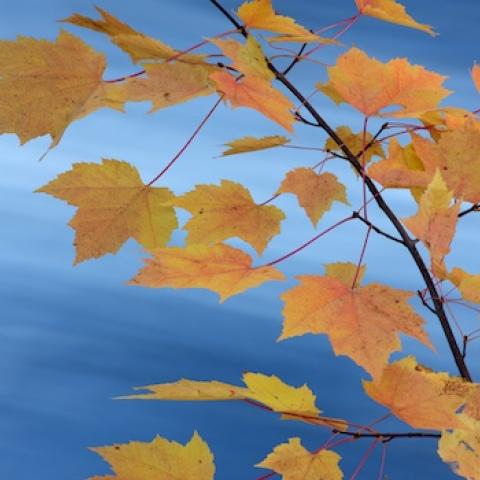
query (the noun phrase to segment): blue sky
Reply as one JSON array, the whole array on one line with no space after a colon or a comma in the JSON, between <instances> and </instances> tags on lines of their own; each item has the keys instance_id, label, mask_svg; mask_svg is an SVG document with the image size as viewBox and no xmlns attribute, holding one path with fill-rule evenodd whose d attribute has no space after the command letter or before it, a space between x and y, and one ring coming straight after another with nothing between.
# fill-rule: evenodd
<instances>
[{"instance_id":1,"label":"blue sky","mask_svg":"<svg viewBox=\"0 0 480 480\"><path fill-rule=\"evenodd\" d=\"M70 126L58 147L41 163L37 161L50 142L44 137L20 147L14 135L1 135L0 214L3 226L0 241L0 266L5 280L0 284L0 471L1 477L74 480L109 471L86 447L130 440L150 440L156 433L185 443L195 428L211 443L217 460L219 479L255 479L263 473L252 468L275 444L299 435L312 450L329 435L320 430L279 420L245 405L113 402L111 397L129 392L132 386L186 378L215 379L238 383L244 370L278 375L296 386L307 382L317 394L319 407L331 416L344 416L367 423L385 411L363 396L360 381L366 374L345 357L335 358L324 335L275 343L280 332L282 304L277 295L296 282L292 275L322 272L323 264L333 261L357 261L365 229L358 225L344 227L280 266L289 277L287 284L271 283L219 305L213 293L197 290L147 290L124 285L140 267L143 250L131 240L118 254L73 267L73 231L66 225L73 214L72 206L32 192L78 161L99 162L101 158L115 158L135 163L145 181L159 172L188 137L212 105L213 96L148 115L149 103L128 104L126 115L104 109ZM415 19L433 25L440 35L436 39L417 31L364 18L341 39L345 46L356 45L382 61L399 56L448 76L447 87L456 92L444 102L473 110L480 107L480 98L471 81L468 70L480 59L480 6L476 0L412 1L403 1ZM292 150L281 149L217 159L223 144L240 136L282 134L281 128L254 112L221 107L189 150L163 180L178 195L201 183L216 183L224 177L247 185L258 202L271 196L287 171L322 159L313 152L292 155ZM140 0L133 2L101 0L97 4L137 29L182 49L232 27L206 0ZM93 5L83 0L18 1L2 4L1 38L13 39L19 34L54 39L60 28L68 29L108 56L107 79L137 71L128 58L103 36L56 22L75 12L96 16ZM419 275L399 248L374 235L367 251L367 282L383 281L395 287L413 290L421 287ZM455 478L436 456L434 443L391 443L386 472L391 480L402 479L414 471L418 478ZM275 8L314 30L354 14L354 0L292 1L278 0ZM283 196L275 203L289 215L261 262L274 259L314 236L315 232L292 196ZM450 263L480 272L480 257L471 255L477 247L478 218L466 218L454 245ZM455 371L435 320L427 315L429 333L438 345L436 354L407 339L405 349L433 368ZM330 100L317 95L313 103L333 126L347 124L358 132L363 119L347 105L337 109ZM301 65L290 76L306 93L326 75L324 65ZM341 449L347 479L366 448L366 443ZM387 195L401 217L412 214L415 208L408 195L392 192ZM315 130L298 127L294 143L322 146L325 138ZM351 205L359 205L360 187L348 170L340 166L337 172L348 182ZM322 229L350 210L338 206L320 222ZM373 479L380 460L376 451L361 478ZM318 55L320 61L331 64L342 49L333 48ZM478 366L479 348L472 346L470 364ZM459 311L461 321L473 325L478 319ZM233 10L239 3L225 0L225 5ZM386 424L385 428L405 428L397 423ZM182 234L176 234L175 242L182 242Z\"/></svg>"}]
</instances>

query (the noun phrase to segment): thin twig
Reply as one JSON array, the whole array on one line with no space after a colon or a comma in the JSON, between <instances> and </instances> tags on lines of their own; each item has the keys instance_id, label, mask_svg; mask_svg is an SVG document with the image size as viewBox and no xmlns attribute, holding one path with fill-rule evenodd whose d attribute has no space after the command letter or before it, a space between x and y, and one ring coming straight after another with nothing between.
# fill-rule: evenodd
<instances>
[{"instance_id":1,"label":"thin twig","mask_svg":"<svg viewBox=\"0 0 480 480\"><path fill-rule=\"evenodd\" d=\"M363 217L356 211L352 213L353 217L358 219L364 223L372 229L377 233L391 240L401 244L405 245L403 240L393 236L385 232Z\"/></svg>"}]
</instances>

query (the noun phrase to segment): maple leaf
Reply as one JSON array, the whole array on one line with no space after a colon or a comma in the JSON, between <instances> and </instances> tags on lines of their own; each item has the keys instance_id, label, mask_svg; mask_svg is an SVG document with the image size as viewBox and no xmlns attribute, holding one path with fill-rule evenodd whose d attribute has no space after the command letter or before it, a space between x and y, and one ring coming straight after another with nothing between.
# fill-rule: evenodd
<instances>
[{"instance_id":1,"label":"maple leaf","mask_svg":"<svg viewBox=\"0 0 480 480\"><path fill-rule=\"evenodd\" d=\"M241 250L222 244L217 244L213 246L199 245L192 245L185 248L178 248L174 247L157 249L153 251L153 259L147 259L145 267L131 280L130 284L151 287L195 288L206 288L219 294L221 302L232 296L271 280L284 280L284 275L278 270L271 266L252 267L252 260L250 256Z\"/></svg>"},{"instance_id":2,"label":"maple leaf","mask_svg":"<svg viewBox=\"0 0 480 480\"><path fill-rule=\"evenodd\" d=\"M270 82L275 78L274 74L269 68L263 51L260 45L253 35L249 35L244 45L235 40L210 39L210 42L220 48L225 55L232 60L232 67L248 77L257 77L263 80Z\"/></svg>"},{"instance_id":3,"label":"maple leaf","mask_svg":"<svg viewBox=\"0 0 480 480\"><path fill-rule=\"evenodd\" d=\"M304 27L297 24L292 18L284 16L278 15L273 8L270 0L253 0L244 3L240 6L237 12L238 17L243 21L246 28L266 30L277 33L289 35L294 37L298 36L302 37L302 41L309 39L315 42L319 38Z\"/></svg>"},{"instance_id":4,"label":"maple leaf","mask_svg":"<svg viewBox=\"0 0 480 480\"><path fill-rule=\"evenodd\" d=\"M261 150L271 148L289 143L291 141L286 137L276 135L278 136L270 136L258 138L250 136L243 137L239 139L224 144L230 148L222 153L222 156L226 156L236 154Z\"/></svg>"},{"instance_id":5,"label":"maple leaf","mask_svg":"<svg viewBox=\"0 0 480 480\"><path fill-rule=\"evenodd\" d=\"M448 275L448 279L457 287L461 294L464 299L470 302L476 303L480 303L480 274L472 274L468 273L461 268L455 267Z\"/></svg>"},{"instance_id":6,"label":"maple leaf","mask_svg":"<svg viewBox=\"0 0 480 480\"><path fill-rule=\"evenodd\" d=\"M461 429L455 429L451 431L443 431L438 446L438 453L443 460L448 463L455 473L469 480L480 480L480 421L476 420L465 415L460 415L465 427Z\"/></svg>"},{"instance_id":7,"label":"maple leaf","mask_svg":"<svg viewBox=\"0 0 480 480\"><path fill-rule=\"evenodd\" d=\"M349 205L346 195L346 190L344 185L338 181L337 177L330 173L322 173L318 174L309 168L298 168L287 173L277 193L292 193L296 195L300 204L305 210L313 225L315 227L323 214L330 210L334 201L342 202Z\"/></svg>"},{"instance_id":8,"label":"maple leaf","mask_svg":"<svg viewBox=\"0 0 480 480\"><path fill-rule=\"evenodd\" d=\"M458 377L451 377L445 372L434 372L417 363L416 359L412 355L384 367L382 376L370 381L363 381L364 389L369 396L379 403L390 409L396 416L415 428L440 430L450 428L461 428L465 426L456 413L459 408L465 403L476 386Z\"/></svg>"},{"instance_id":9,"label":"maple leaf","mask_svg":"<svg viewBox=\"0 0 480 480\"><path fill-rule=\"evenodd\" d=\"M430 71L419 65L412 65L405 59L398 58L391 60L385 64L369 56L359 48L352 48L338 58L335 66L328 68L329 82L326 84L318 83L317 88L333 99L336 103L343 101L348 103L368 117L375 115L386 117L418 117L426 111L436 108L439 102L451 92L442 86L446 77ZM382 113L382 109L397 105L403 107L392 112Z\"/></svg>"},{"instance_id":10,"label":"maple leaf","mask_svg":"<svg viewBox=\"0 0 480 480\"><path fill-rule=\"evenodd\" d=\"M394 0L355 0L355 1L360 13L366 15L380 19L389 22L420 30L421 30L435 37L436 34L429 25L421 24L416 21L406 12L405 7Z\"/></svg>"},{"instance_id":11,"label":"maple leaf","mask_svg":"<svg viewBox=\"0 0 480 480\"><path fill-rule=\"evenodd\" d=\"M299 438L290 438L288 442L276 446L272 452L260 463L256 465L257 467L269 469L282 476L282 480L339 480L343 479L343 474L338 465L341 458L337 453L330 450L323 449L313 454L303 447Z\"/></svg>"},{"instance_id":12,"label":"maple leaf","mask_svg":"<svg viewBox=\"0 0 480 480\"><path fill-rule=\"evenodd\" d=\"M166 400L189 401L209 401L232 400L239 400L248 398L248 390L243 387L216 381L194 381L186 379L182 379L177 382L134 387L134 390L148 390L148 393L142 393L126 396L117 397L117 399L134 400Z\"/></svg>"},{"instance_id":13,"label":"maple leaf","mask_svg":"<svg viewBox=\"0 0 480 480\"><path fill-rule=\"evenodd\" d=\"M27 37L20 37L15 41L0 41L0 104L2 108L0 115L0 133L16 133L22 144L33 138L48 134L52 137L51 149L57 145L69 124L99 108L108 107L122 111L125 100L123 91L117 86L101 82L106 65L104 56L96 52L77 37L65 31L61 31L56 41L38 40Z\"/></svg>"},{"instance_id":14,"label":"maple leaf","mask_svg":"<svg viewBox=\"0 0 480 480\"><path fill-rule=\"evenodd\" d=\"M338 137L342 139L344 145L355 155L360 154L366 146L372 141L373 137L371 133L366 132L365 139L362 132L358 133L353 133L349 126L340 126L335 129ZM375 143L360 156L366 165L371 161L373 156L378 156L385 159L385 155L381 143ZM334 152L343 153L341 149L333 139L328 138L325 144L325 149Z\"/></svg>"},{"instance_id":15,"label":"maple leaf","mask_svg":"<svg viewBox=\"0 0 480 480\"><path fill-rule=\"evenodd\" d=\"M196 431L186 445L167 440L159 436L155 437L152 442L132 442L125 444L116 444L112 446L96 447L90 449L98 454L111 465L116 477L107 476L95 477L91 479L118 479L139 480L178 479L213 480L215 471L213 455L207 444Z\"/></svg>"},{"instance_id":16,"label":"maple leaf","mask_svg":"<svg viewBox=\"0 0 480 480\"><path fill-rule=\"evenodd\" d=\"M76 163L71 170L61 174L54 180L37 190L63 200L79 208L69 225L76 230L75 244L77 252L75 263L91 258L99 257L107 253L116 253L129 238L134 238L147 249L167 245L172 232L178 227L176 216L173 207L166 202L171 202L174 196L168 188L158 188L144 185L136 168L125 162L114 160L103 160L102 164L86 163Z\"/></svg>"},{"instance_id":17,"label":"maple leaf","mask_svg":"<svg viewBox=\"0 0 480 480\"><path fill-rule=\"evenodd\" d=\"M324 276L296 276L301 283L281 296L285 303L283 328L280 340L309 333L318 334L323 333L327 334L336 355L346 355L366 370L374 377L380 374L391 353L401 349L399 336L400 332L416 338L427 346L432 346L423 328L424 321L407 302L413 293L379 284L372 284L362 287L351 288L356 267L353 263L348 266L344 265L342 269L326 270L332 274ZM346 274L349 268L350 274Z\"/></svg>"},{"instance_id":18,"label":"maple leaf","mask_svg":"<svg viewBox=\"0 0 480 480\"><path fill-rule=\"evenodd\" d=\"M284 95L279 91L272 87L268 81L260 81L258 77L245 77L239 80L226 72L223 71L211 73L210 77L216 84L217 89L231 104L233 108L242 106L254 109L276 122L290 132L292 132L295 119L290 111L294 106L292 102Z\"/></svg>"},{"instance_id":19,"label":"maple leaf","mask_svg":"<svg viewBox=\"0 0 480 480\"><path fill-rule=\"evenodd\" d=\"M344 420L322 416L315 403L316 397L307 385L300 387L294 387L287 384L274 375L269 376L264 374L247 372L243 376L245 387L214 381L195 381L183 379L175 383L171 383L134 387L135 390L148 390L149 392L120 397L118 399L138 400L178 400L201 401L235 400L250 399L267 407L271 410L282 414L282 419L303 421L311 424L324 425L343 431L349 427Z\"/></svg>"},{"instance_id":20,"label":"maple leaf","mask_svg":"<svg viewBox=\"0 0 480 480\"><path fill-rule=\"evenodd\" d=\"M473 81L479 93L480 93L480 65L477 64L476 63L472 69L471 73Z\"/></svg>"},{"instance_id":21,"label":"maple leaf","mask_svg":"<svg viewBox=\"0 0 480 480\"><path fill-rule=\"evenodd\" d=\"M144 101L148 100L152 101L152 112L162 108L166 108L175 104L182 103L197 97L210 95L216 91L213 84L209 77L212 72L219 69L207 64L173 63L164 63L162 64L150 64L145 65L145 70L147 74L147 78L130 78L125 84L125 95L129 101Z\"/></svg>"},{"instance_id":22,"label":"maple leaf","mask_svg":"<svg viewBox=\"0 0 480 480\"><path fill-rule=\"evenodd\" d=\"M111 41L128 54L134 63L152 63L162 62L177 57L179 62L199 63L203 63L204 55L184 54L180 56L178 51L158 40L140 33L99 7L95 7L100 14L102 18L97 20L78 14L74 14L63 21L71 24L96 31L108 35Z\"/></svg>"},{"instance_id":23,"label":"maple leaf","mask_svg":"<svg viewBox=\"0 0 480 480\"><path fill-rule=\"evenodd\" d=\"M271 238L280 232L280 223L285 217L284 213L275 206L259 205L255 204L249 191L243 186L238 183L223 179L220 186L212 185L198 185L194 190L174 199L174 205L189 211L193 216L184 227L188 231L187 244L211 244L220 242L228 238L238 237L251 245L259 254L263 252Z\"/></svg>"},{"instance_id":24,"label":"maple leaf","mask_svg":"<svg viewBox=\"0 0 480 480\"><path fill-rule=\"evenodd\" d=\"M308 43L319 43L325 45L341 45L339 41L333 38L327 38L311 33L303 35L295 34L287 34L270 37L266 39L269 43L287 42Z\"/></svg>"},{"instance_id":25,"label":"maple leaf","mask_svg":"<svg viewBox=\"0 0 480 480\"><path fill-rule=\"evenodd\" d=\"M460 205L460 201L452 205L453 196L443 179L438 169L433 179L420 199L419 209L416 215L403 219L404 223L407 227L416 237L422 241L429 250L434 271L443 265L444 259L450 251L450 245L455 233Z\"/></svg>"},{"instance_id":26,"label":"maple leaf","mask_svg":"<svg viewBox=\"0 0 480 480\"><path fill-rule=\"evenodd\" d=\"M412 143L402 147L396 138L391 139L387 158L370 166L368 170L368 175L386 188L410 188L410 192L418 203L426 187L430 183L436 169L435 163L431 157L427 155L423 155L424 149L430 149L430 141L412 133ZM421 152L424 162L420 157L417 152Z\"/></svg>"}]
</instances>

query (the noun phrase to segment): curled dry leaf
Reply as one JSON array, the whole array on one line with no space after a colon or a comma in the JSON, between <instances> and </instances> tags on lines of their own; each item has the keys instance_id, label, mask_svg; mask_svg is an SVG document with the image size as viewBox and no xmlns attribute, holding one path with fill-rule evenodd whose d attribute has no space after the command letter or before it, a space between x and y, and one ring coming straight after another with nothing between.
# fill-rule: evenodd
<instances>
[{"instance_id":1,"label":"curled dry leaf","mask_svg":"<svg viewBox=\"0 0 480 480\"><path fill-rule=\"evenodd\" d=\"M125 444L116 444L112 446L96 447L91 449L109 463L116 476L93 477L89 480L127 479L132 480L186 479L205 480L213 480L215 471L213 455L206 442L195 432L189 442L185 445L158 436L151 442L132 442Z\"/></svg>"},{"instance_id":2,"label":"curled dry leaf","mask_svg":"<svg viewBox=\"0 0 480 480\"><path fill-rule=\"evenodd\" d=\"M172 247L153 250L153 259L146 259L146 265L129 283L146 287L201 288L209 289L219 294L221 302L232 296L251 288L257 287L267 281L276 280L284 280L284 275L278 270L271 266L253 267L251 258L247 253L227 245L219 244L212 246L200 245L196 244L183 248Z\"/></svg>"},{"instance_id":3,"label":"curled dry leaf","mask_svg":"<svg viewBox=\"0 0 480 480\"><path fill-rule=\"evenodd\" d=\"M71 170L61 174L54 180L37 190L63 200L79 208L69 225L76 231L75 243L76 249L75 264L90 258L99 257L108 253L116 253L129 238L133 238L146 248L150 249L166 245L170 239L172 232L179 226L171 202L175 195L167 188L152 187L144 184L136 168L126 162L111 159L105 160L100 164L88 163L76 163Z\"/></svg>"},{"instance_id":4,"label":"curled dry leaf","mask_svg":"<svg viewBox=\"0 0 480 480\"><path fill-rule=\"evenodd\" d=\"M184 227L188 232L187 242L189 245L196 244L215 244L229 238L236 237L240 238L251 245L260 254L264 251L271 238L280 232L280 223L285 217L284 213L276 207L268 205L264 206L258 205L254 202L248 189L238 183L227 180L222 180L221 185L198 185L194 190L175 199L174 205L189 211L193 216Z\"/></svg>"},{"instance_id":5,"label":"curled dry leaf","mask_svg":"<svg viewBox=\"0 0 480 480\"><path fill-rule=\"evenodd\" d=\"M405 7L394 0L354 0L359 10L362 14L377 18L389 22L420 30L430 34L431 36L436 35L431 26L419 23L410 16L406 11Z\"/></svg>"},{"instance_id":6,"label":"curled dry leaf","mask_svg":"<svg viewBox=\"0 0 480 480\"><path fill-rule=\"evenodd\" d=\"M419 117L426 111L434 109L450 92L442 86L446 77L430 71L419 65L412 65L405 59L397 58L384 63L370 57L364 52L357 48L352 48L337 59L336 65L328 68L329 83L323 84L318 82L317 87L337 103L346 102L367 116L400 117ZM384 108L401 105L400 109L386 113L381 113Z\"/></svg>"},{"instance_id":7,"label":"curled dry leaf","mask_svg":"<svg viewBox=\"0 0 480 480\"><path fill-rule=\"evenodd\" d=\"M276 135L278 136L270 136L258 138L250 136L243 137L224 144L230 148L222 153L222 156L225 156L255 151L271 148L289 143L290 140L286 137Z\"/></svg>"},{"instance_id":8,"label":"curled dry leaf","mask_svg":"<svg viewBox=\"0 0 480 480\"><path fill-rule=\"evenodd\" d=\"M345 263L342 269L330 270L331 275L321 276L297 276L300 284L280 296L285 302L283 313L284 323L280 340L309 333L318 334L322 333L327 334L336 355L346 355L375 377L381 374L383 366L387 364L390 354L401 349L399 333L404 333L417 339L426 345L431 346L430 340L423 328L424 321L407 302L413 296L412 292L392 288L382 284L370 284L363 287L352 287L356 265L349 264L350 275L347 274Z\"/></svg>"},{"instance_id":9,"label":"curled dry leaf","mask_svg":"<svg viewBox=\"0 0 480 480\"><path fill-rule=\"evenodd\" d=\"M282 480L343 480L343 474L338 464L341 458L337 453L327 449L323 449L316 453L312 453L303 447L299 438L290 438L288 442L278 445L274 449L263 461L256 465L257 467L269 469L282 476Z\"/></svg>"},{"instance_id":10,"label":"curled dry leaf","mask_svg":"<svg viewBox=\"0 0 480 480\"><path fill-rule=\"evenodd\" d=\"M414 428L440 430L454 428L464 428L465 424L457 414L458 409L465 404L476 388L474 384L465 381L458 377L452 377L443 372L434 372L419 364L412 355L384 367L382 375L369 382L363 381L364 388L367 394L376 401L388 408L398 417Z\"/></svg>"}]
</instances>

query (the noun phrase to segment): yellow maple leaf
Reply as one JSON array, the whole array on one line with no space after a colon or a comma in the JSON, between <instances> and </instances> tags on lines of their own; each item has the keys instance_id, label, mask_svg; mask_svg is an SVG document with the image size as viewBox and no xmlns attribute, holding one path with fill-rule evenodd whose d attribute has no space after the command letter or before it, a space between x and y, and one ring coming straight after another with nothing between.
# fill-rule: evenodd
<instances>
[{"instance_id":1,"label":"yellow maple leaf","mask_svg":"<svg viewBox=\"0 0 480 480\"><path fill-rule=\"evenodd\" d=\"M164 63L160 64L149 64L145 65L145 70L147 74L147 78L132 78L127 80L124 87L126 96L129 101L145 101L150 100L152 103L152 112L162 108L166 108L175 104L182 103L197 97L210 95L216 91L213 84L209 77L212 72L219 69L207 64L175 63Z\"/></svg>"},{"instance_id":2,"label":"yellow maple leaf","mask_svg":"<svg viewBox=\"0 0 480 480\"><path fill-rule=\"evenodd\" d=\"M394 0L354 0L361 14L367 15L373 17L389 22L420 30L421 30L433 36L436 34L429 25L419 23L412 18L406 11L405 7Z\"/></svg>"},{"instance_id":3,"label":"yellow maple leaf","mask_svg":"<svg viewBox=\"0 0 480 480\"><path fill-rule=\"evenodd\" d=\"M232 39L225 40L217 39L210 39L210 42L216 45L226 56L232 60L232 67L236 69L248 77L257 77L270 82L275 78L274 73L269 69L262 49L260 45L253 35L249 35L244 44Z\"/></svg>"},{"instance_id":4,"label":"yellow maple leaf","mask_svg":"<svg viewBox=\"0 0 480 480\"><path fill-rule=\"evenodd\" d=\"M474 384L465 381L458 377L450 377L446 372L434 372L417 363L416 359L412 356L408 356L385 367L381 376L371 381L364 381L363 385L367 394L376 401L388 408L398 417L414 428L440 430L450 428L461 428L465 426L456 413L459 408L465 403L475 388Z\"/></svg>"},{"instance_id":5,"label":"yellow maple leaf","mask_svg":"<svg viewBox=\"0 0 480 480\"><path fill-rule=\"evenodd\" d=\"M392 288L382 284L372 284L362 287L351 288L356 268L355 264L350 264L350 275L346 274L346 265L341 269L342 275L312 276L296 276L302 283L281 295L285 303L283 312L284 322L280 340L309 333L318 334L323 333L327 334L336 355L346 355L366 370L374 377L380 374L391 353L401 349L399 336L400 332L416 338L427 346L432 346L423 327L424 321L407 302L414 293Z\"/></svg>"},{"instance_id":6,"label":"yellow maple leaf","mask_svg":"<svg viewBox=\"0 0 480 480\"><path fill-rule=\"evenodd\" d=\"M480 480L480 421L476 420L465 415L459 415L465 425L463 429L455 429L451 431L443 430L438 446L438 453L443 461L447 462L455 473L469 480Z\"/></svg>"},{"instance_id":7,"label":"yellow maple leaf","mask_svg":"<svg viewBox=\"0 0 480 480\"><path fill-rule=\"evenodd\" d=\"M284 280L284 275L278 270L271 266L252 267L252 260L250 256L241 250L222 244L211 246L197 244L182 248L172 247L153 250L153 259L146 259L146 266L131 280L129 284L152 287L195 288L206 288L219 294L221 302L232 296L271 280Z\"/></svg>"},{"instance_id":8,"label":"yellow maple leaf","mask_svg":"<svg viewBox=\"0 0 480 480\"><path fill-rule=\"evenodd\" d=\"M223 71L211 73L210 77L215 83L220 94L224 95L234 108L241 106L254 109L276 122L290 132L292 132L295 119L290 110L294 108L293 103L284 95L279 91L271 86L269 82L264 80L262 81L257 77L246 77L238 80L233 76Z\"/></svg>"},{"instance_id":9,"label":"yellow maple leaf","mask_svg":"<svg viewBox=\"0 0 480 480\"><path fill-rule=\"evenodd\" d=\"M71 24L96 31L108 35L111 41L128 54L134 63L151 63L162 62L171 58L178 56L179 52L162 42L158 40L140 33L99 7L95 7L100 14L102 18L97 20L78 14L74 14L63 21ZM177 61L195 63L202 63L205 55L182 54Z\"/></svg>"},{"instance_id":10,"label":"yellow maple leaf","mask_svg":"<svg viewBox=\"0 0 480 480\"><path fill-rule=\"evenodd\" d=\"M418 213L413 216L403 219L404 223L413 234L424 243L430 253L433 271L443 264L444 259L450 251L450 245L454 237L457 223L460 206L460 201L452 205L453 196L443 179L438 169L431 182L422 196L420 200Z\"/></svg>"},{"instance_id":11,"label":"yellow maple leaf","mask_svg":"<svg viewBox=\"0 0 480 480\"><path fill-rule=\"evenodd\" d=\"M447 277L458 289L465 300L475 303L480 303L480 274L471 274L458 267L454 267Z\"/></svg>"},{"instance_id":12,"label":"yellow maple leaf","mask_svg":"<svg viewBox=\"0 0 480 480\"><path fill-rule=\"evenodd\" d=\"M451 92L442 86L446 77L430 71L419 65L412 65L405 59L397 58L384 63L370 57L363 51L354 47L338 58L335 66L328 67L329 82L325 84L318 83L317 88L325 93L338 103L340 99L348 103L368 117L376 115L387 117L418 117L426 111L436 108L439 102ZM399 105L403 108L385 113L381 112L384 108Z\"/></svg>"},{"instance_id":13,"label":"yellow maple leaf","mask_svg":"<svg viewBox=\"0 0 480 480\"><path fill-rule=\"evenodd\" d=\"M239 139L224 144L230 148L222 153L222 156L230 155L261 150L271 148L289 143L291 141L286 137L276 135L278 136L270 136L258 138L250 136L243 137Z\"/></svg>"},{"instance_id":14,"label":"yellow maple leaf","mask_svg":"<svg viewBox=\"0 0 480 480\"><path fill-rule=\"evenodd\" d=\"M277 33L295 36L301 36L303 40L310 38L313 41L317 41L317 36L304 27L297 24L292 18L284 16L278 15L273 8L270 0L252 0L244 3L240 6L237 12L238 17L243 21L246 28L258 29L270 31Z\"/></svg>"},{"instance_id":15,"label":"yellow maple leaf","mask_svg":"<svg viewBox=\"0 0 480 480\"><path fill-rule=\"evenodd\" d=\"M102 78L106 65L104 56L96 52L77 37L65 31L61 31L56 41L38 40L27 37L20 37L15 41L0 41L0 133L16 133L22 144L33 138L48 134L52 137L51 149L57 145L69 124L99 108L106 107L123 110L125 100L123 91L115 85L103 83Z\"/></svg>"},{"instance_id":16,"label":"yellow maple leaf","mask_svg":"<svg viewBox=\"0 0 480 480\"><path fill-rule=\"evenodd\" d=\"M248 390L243 387L216 381L194 381L187 379L182 379L177 382L134 387L134 390L148 390L148 393L138 393L133 395L117 397L117 399L136 400L165 400L188 401L205 401L236 400L248 398Z\"/></svg>"},{"instance_id":17,"label":"yellow maple leaf","mask_svg":"<svg viewBox=\"0 0 480 480\"><path fill-rule=\"evenodd\" d=\"M334 201L337 201L349 205L346 195L346 190L344 185L338 181L337 177L330 173L322 173L318 174L311 169L307 168L298 168L287 173L286 176L278 190L278 193L292 193L296 195L300 204L305 210L314 227L325 213L330 210Z\"/></svg>"},{"instance_id":18,"label":"yellow maple leaf","mask_svg":"<svg viewBox=\"0 0 480 480\"><path fill-rule=\"evenodd\" d=\"M174 202L175 206L188 210L193 216L184 227L188 231L187 244L214 244L233 237L238 237L251 245L259 254L263 252L271 238L280 232L280 223L285 217L284 213L275 206L267 205L263 206L255 204L248 189L238 183L223 179L220 186L212 185L198 185L194 190L176 198Z\"/></svg>"},{"instance_id":19,"label":"yellow maple leaf","mask_svg":"<svg viewBox=\"0 0 480 480\"><path fill-rule=\"evenodd\" d=\"M172 233L178 226L174 209L169 203L175 197L168 188L151 187L144 185L136 168L125 162L114 160L103 160L102 164L86 163L75 163L71 169L36 191L50 194L79 208L69 225L76 230L75 244L77 253L75 263L91 258L99 257L107 253L116 253L129 238L133 238L148 249L166 245Z\"/></svg>"},{"instance_id":20,"label":"yellow maple leaf","mask_svg":"<svg viewBox=\"0 0 480 480\"><path fill-rule=\"evenodd\" d=\"M274 449L263 461L256 465L257 467L269 469L282 476L282 480L343 480L343 474L338 464L341 458L337 453L330 450L323 449L313 454L303 447L299 438L290 438L288 442L278 445Z\"/></svg>"},{"instance_id":21,"label":"yellow maple leaf","mask_svg":"<svg viewBox=\"0 0 480 480\"><path fill-rule=\"evenodd\" d=\"M340 45L339 41L335 39L322 37L312 33L303 35L297 34L287 34L270 37L266 39L269 43L287 42L306 43L319 43L325 45Z\"/></svg>"},{"instance_id":22,"label":"yellow maple leaf","mask_svg":"<svg viewBox=\"0 0 480 480\"><path fill-rule=\"evenodd\" d=\"M363 151L364 147L372 141L373 137L371 133L367 132L364 139L363 137L363 133L353 133L349 126L340 126L335 129L335 131L344 144L354 155L358 155ZM375 143L362 154L358 156L367 164L371 161L373 156L378 156L385 159L385 155L381 143ZM333 139L328 138L325 144L325 149L335 152L343 153L341 149Z\"/></svg>"},{"instance_id":23,"label":"yellow maple leaf","mask_svg":"<svg viewBox=\"0 0 480 480\"><path fill-rule=\"evenodd\" d=\"M93 477L89 480L98 479L158 480L163 479L180 479L213 480L215 471L213 455L207 444L195 431L188 444L184 445L174 441L170 441L159 436L155 437L152 442L132 442L125 444L116 444L112 446L90 448L109 463L116 476Z\"/></svg>"},{"instance_id":24,"label":"yellow maple leaf","mask_svg":"<svg viewBox=\"0 0 480 480\"><path fill-rule=\"evenodd\" d=\"M249 399L264 405L273 411L282 414L282 419L302 421L312 424L326 426L344 431L349 427L344 420L322 416L320 411L315 404L316 398L308 386L294 387L287 384L274 375L269 376L264 374L247 372L243 377L245 387L214 381L195 381L183 379L178 382L135 387L134 390L148 390L149 392L120 397L118 399L138 400L178 400L201 401L236 400Z\"/></svg>"}]
</instances>

